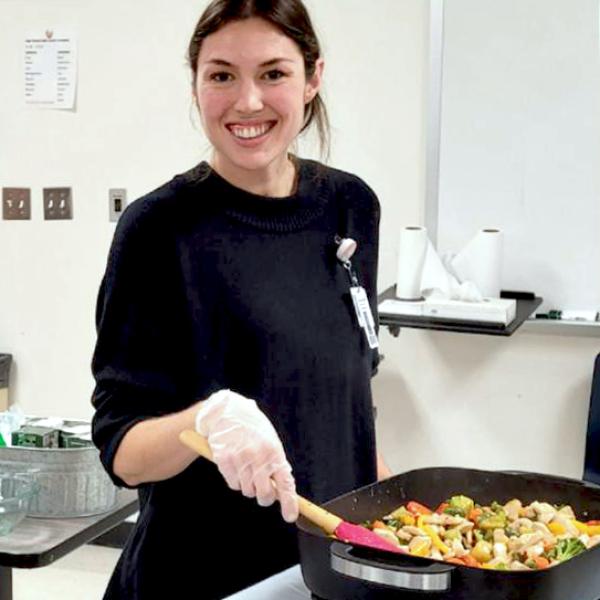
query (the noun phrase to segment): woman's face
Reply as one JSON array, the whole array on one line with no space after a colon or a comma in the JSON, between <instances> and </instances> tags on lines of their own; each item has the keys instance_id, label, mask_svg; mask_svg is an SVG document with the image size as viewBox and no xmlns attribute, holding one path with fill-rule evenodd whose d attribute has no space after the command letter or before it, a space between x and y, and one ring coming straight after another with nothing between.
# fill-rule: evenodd
<instances>
[{"instance_id":1,"label":"woman's face","mask_svg":"<svg viewBox=\"0 0 600 600\"><path fill-rule=\"evenodd\" d=\"M307 82L302 54L295 42L269 23L258 17L230 23L205 38L198 59L197 79L194 90L204 130L215 150L215 162L229 168L255 171L266 169L286 159L289 147L303 126L305 105L318 93L323 65L320 58L313 77Z\"/></svg>"}]
</instances>

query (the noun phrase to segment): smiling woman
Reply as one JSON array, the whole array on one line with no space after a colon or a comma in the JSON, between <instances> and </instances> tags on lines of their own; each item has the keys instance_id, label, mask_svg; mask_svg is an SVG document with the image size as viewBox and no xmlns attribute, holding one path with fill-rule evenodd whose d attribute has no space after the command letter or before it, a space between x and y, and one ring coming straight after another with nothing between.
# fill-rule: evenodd
<instances>
[{"instance_id":1,"label":"smiling woman","mask_svg":"<svg viewBox=\"0 0 600 600\"><path fill-rule=\"evenodd\" d=\"M311 77L307 79L303 57L297 44L273 25L260 18L253 18L229 23L205 39L200 48L197 58L194 92L203 127L214 148L213 167L228 180L251 191L276 196L287 196L291 191L295 176L294 166L287 154L288 149L304 125L306 107L318 93L323 67L323 59L316 59ZM258 180L263 182L263 186L256 186Z\"/></svg>"},{"instance_id":2,"label":"smiling woman","mask_svg":"<svg viewBox=\"0 0 600 600\"><path fill-rule=\"evenodd\" d=\"M288 567L298 561L294 522L298 516L297 491L318 503L376 480L378 471L370 380L377 364L376 297L379 203L373 191L357 176L290 154L290 148L301 132L315 122L327 149L327 114L319 96L324 64L309 16L301 0L215 0L201 16L189 46L192 92L213 151L210 163L204 161L131 204L119 221L98 299L97 318L98 338L92 366L96 380L93 436L106 469L117 484L140 488L140 516L107 589L105 600L140 600L194 591L204 600L220 599ZM207 438L218 470L178 442L180 431L194 428ZM355 251L352 257L337 253L344 239ZM240 550L242 555L222 573Z\"/></svg>"}]
</instances>

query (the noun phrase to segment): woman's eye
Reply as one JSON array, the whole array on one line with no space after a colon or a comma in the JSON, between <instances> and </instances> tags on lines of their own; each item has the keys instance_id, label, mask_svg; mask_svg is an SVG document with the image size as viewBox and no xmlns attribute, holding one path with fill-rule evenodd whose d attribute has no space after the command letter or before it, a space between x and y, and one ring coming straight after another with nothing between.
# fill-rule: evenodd
<instances>
[{"instance_id":1,"label":"woman's eye","mask_svg":"<svg viewBox=\"0 0 600 600\"><path fill-rule=\"evenodd\" d=\"M224 72L217 72L210 75L211 82L212 81L214 81L218 83L223 83L228 82L232 80L232 76L230 73Z\"/></svg>"},{"instance_id":2,"label":"woman's eye","mask_svg":"<svg viewBox=\"0 0 600 600\"><path fill-rule=\"evenodd\" d=\"M274 69L269 71L264 74L264 78L270 81L276 81L280 79L286 75L282 71L277 69Z\"/></svg>"}]
</instances>

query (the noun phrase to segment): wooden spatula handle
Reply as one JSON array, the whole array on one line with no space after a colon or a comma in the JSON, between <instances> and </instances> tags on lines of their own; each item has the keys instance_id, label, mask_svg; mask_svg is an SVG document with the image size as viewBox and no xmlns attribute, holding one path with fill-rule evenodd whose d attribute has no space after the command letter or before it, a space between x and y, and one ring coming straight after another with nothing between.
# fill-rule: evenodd
<instances>
[{"instance_id":1,"label":"wooden spatula handle","mask_svg":"<svg viewBox=\"0 0 600 600\"><path fill-rule=\"evenodd\" d=\"M300 514L315 524L319 526L329 534L333 534L343 519L332 514L299 495L298 496L299 508ZM182 443L208 460L213 461L213 457L211 449L206 438L195 431L191 430L185 430L180 433L179 438Z\"/></svg>"}]
</instances>

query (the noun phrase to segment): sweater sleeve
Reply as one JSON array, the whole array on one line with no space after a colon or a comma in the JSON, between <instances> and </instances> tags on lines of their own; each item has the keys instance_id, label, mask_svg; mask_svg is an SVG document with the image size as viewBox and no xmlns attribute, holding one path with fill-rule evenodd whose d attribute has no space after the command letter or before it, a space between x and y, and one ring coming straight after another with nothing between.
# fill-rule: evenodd
<instances>
[{"instance_id":1,"label":"sweater sleeve","mask_svg":"<svg viewBox=\"0 0 600 600\"><path fill-rule=\"evenodd\" d=\"M114 474L113 461L120 442L131 427L142 420L174 412L182 408L181 376L184 365L177 350L185 342L180 337L183 311L176 304L178 286L173 249L168 247L164 225L154 226L143 201L137 201L121 216L110 250L106 270L99 290L96 313L97 341L92 362L92 370L96 383L92 399L95 410L92 426L93 441L99 449L103 465L114 482L121 487L127 485Z\"/></svg>"}]
</instances>

